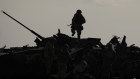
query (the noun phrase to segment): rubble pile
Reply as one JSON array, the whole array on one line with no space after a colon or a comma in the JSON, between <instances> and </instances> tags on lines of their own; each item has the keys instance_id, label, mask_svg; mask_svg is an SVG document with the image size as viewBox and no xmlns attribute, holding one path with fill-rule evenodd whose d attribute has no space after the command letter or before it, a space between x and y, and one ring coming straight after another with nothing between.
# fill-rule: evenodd
<instances>
[{"instance_id":1,"label":"rubble pile","mask_svg":"<svg viewBox=\"0 0 140 79\"><path fill-rule=\"evenodd\" d=\"M104 45L99 41L102 39L96 38L92 38L82 39L72 38L64 34L60 33L59 33L48 39L45 46L37 47L39 46L33 47L24 47L18 48L4 49L6 48L0 49L4 52L8 54L2 55L0 57L0 64L1 62L0 69L0 73L1 77L22 77L37 77L54 79L70 79L68 78L77 79L82 79L86 78L93 79L112 79L116 77L123 79L128 78L126 79L133 78L139 78L140 70L140 48L133 45L129 46L128 47L126 42L125 41L125 35L123 41L121 42L117 40L120 39L115 36L105 45Z\"/></svg>"}]
</instances>

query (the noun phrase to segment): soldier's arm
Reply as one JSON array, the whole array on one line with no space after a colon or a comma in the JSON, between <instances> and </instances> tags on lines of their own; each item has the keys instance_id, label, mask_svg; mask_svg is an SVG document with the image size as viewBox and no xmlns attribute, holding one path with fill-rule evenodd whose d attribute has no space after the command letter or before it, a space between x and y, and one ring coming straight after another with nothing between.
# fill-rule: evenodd
<instances>
[{"instance_id":1,"label":"soldier's arm","mask_svg":"<svg viewBox=\"0 0 140 79\"><path fill-rule=\"evenodd\" d=\"M83 18L83 14L82 17L83 23L86 23L86 21L84 17Z\"/></svg>"}]
</instances>

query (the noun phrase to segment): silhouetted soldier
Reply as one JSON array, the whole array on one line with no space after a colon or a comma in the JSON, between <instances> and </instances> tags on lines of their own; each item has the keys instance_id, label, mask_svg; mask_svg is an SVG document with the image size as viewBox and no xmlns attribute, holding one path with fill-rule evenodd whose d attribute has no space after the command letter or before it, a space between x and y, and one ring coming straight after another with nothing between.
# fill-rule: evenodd
<instances>
[{"instance_id":1,"label":"silhouetted soldier","mask_svg":"<svg viewBox=\"0 0 140 79\"><path fill-rule=\"evenodd\" d=\"M76 31L77 31L77 35L80 40L81 31L83 30L83 28L82 23L83 25L86 21L82 14L81 15L82 11L81 10L77 10L77 12L76 13L72 19L72 24L71 28L72 36L74 36L75 32Z\"/></svg>"}]
</instances>

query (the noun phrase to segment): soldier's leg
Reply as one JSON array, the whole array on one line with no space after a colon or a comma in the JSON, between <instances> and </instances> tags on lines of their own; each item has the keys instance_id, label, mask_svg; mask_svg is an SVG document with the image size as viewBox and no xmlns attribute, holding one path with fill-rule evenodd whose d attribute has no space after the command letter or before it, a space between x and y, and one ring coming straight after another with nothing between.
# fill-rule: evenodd
<instances>
[{"instance_id":1,"label":"soldier's leg","mask_svg":"<svg viewBox=\"0 0 140 79\"><path fill-rule=\"evenodd\" d=\"M80 39L81 31L83 30L77 30L77 35L79 40Z\"/></svg>"},{"instance_id":2,"label":"soldier's leg","mask_svg":"<svg viewBox=\"0 0 140 79\"><path fill-rule=\"evenodd\" d=\"M73 28L71 29L72 35L73 37L75 33L75 29Z\"/></svg>"}]
</instances>

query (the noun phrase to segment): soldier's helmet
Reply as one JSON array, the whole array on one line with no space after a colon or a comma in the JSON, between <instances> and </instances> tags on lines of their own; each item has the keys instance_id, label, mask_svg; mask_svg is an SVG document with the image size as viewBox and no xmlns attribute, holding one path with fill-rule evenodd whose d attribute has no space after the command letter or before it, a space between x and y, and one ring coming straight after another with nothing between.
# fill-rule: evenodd
<instances>
[{"instance_id":1,"label":"soldier's helmet","mask_svg":"<svg viewBox=\"0 0 140 79\"><path fill-rule=\"evenodd\" d=\"M82 12L79 8L77 11L78 14L81 14Z\"/></svg>"}]
</instances>

